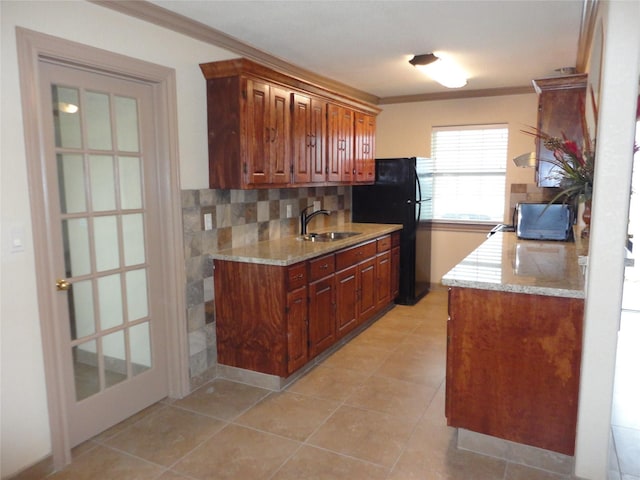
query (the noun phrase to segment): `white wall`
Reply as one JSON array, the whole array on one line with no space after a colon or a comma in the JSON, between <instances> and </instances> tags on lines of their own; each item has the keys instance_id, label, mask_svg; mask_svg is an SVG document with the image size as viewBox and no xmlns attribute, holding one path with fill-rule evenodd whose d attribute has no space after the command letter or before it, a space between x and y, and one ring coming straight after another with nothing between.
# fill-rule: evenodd
<instances>
[{"instance_id":1,"label":"white wall","mask_svg":"<svg viewBox=\"0 0 640 480\"><path fill-rule=\"evenodd\" d=\"M2 120L0 169L1 195L2 256L0 333L1 339L1 456L0 473L3 478L36 462L51 452L38 306L35 296L36 286L31 224L16 48L15 27L19 26L176 69L178 109L179 146L181 185L183 189L208 187L205 80L198 67L199 63L237 57L232 53L84 1L28 2L3 0L0 4L1 22ZM25 250L19 253L9 253L9 235L12 228L24 232Z\"/></svg>"},{"instance_id":2,"label":"white wall","mask_svg":"<svg viewBox=\"0 0 640 480\"><path fill-rule=\"evenodd\" d=\"M431 128L437 126L507 123L509 128L507 174L505 202L505 223L511 223L511 212L509 206L509 192L511 183L534 183L534 169L516 167L511 160L520 154L536 150L533 138L519 131L529 126L535 126L537 121L537 97L532 86L531 94L514 95L385 105L377 120L376 149L376 157L424 156L429 157L431 153ZM431 251L437 253L431 255L430 281L439 284L441 277L486 239L486 233L433 231ZM424 241L422 232L418 232L417 243L418 273L425 262L426 253L419 248Z\"/></svg>"},{"instance_id":3,"label":"white wall","mask_svg":"<svg viewBox=\"0 0 640 480\"><path fill-rule=\"evenodd\" d=\"M628 219L636 109L640 76L640 2L611 1L603 3L604 44L596 153L596 166L589 252L589 263L584 332L576 455L576 476L592 480L599 480L607 477L614 372L624 273L623 261Z\"/></svg>"}]
</instances>

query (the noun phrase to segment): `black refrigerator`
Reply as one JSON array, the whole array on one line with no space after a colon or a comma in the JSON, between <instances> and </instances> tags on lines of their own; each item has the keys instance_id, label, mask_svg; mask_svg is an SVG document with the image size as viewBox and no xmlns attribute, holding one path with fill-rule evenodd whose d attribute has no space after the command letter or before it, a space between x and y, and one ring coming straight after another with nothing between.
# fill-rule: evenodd
<instances>
[{"instance_id":1,"label":"black refrigerator","mask_svg":"<svg viewBox=\"0 0 640 480\"><path fill-rule=\"evenodd\" d=\"M376 159L375 174L375 185L352 186L352 221L362 223L383 223L402 224L400 243L400 277L399 294L395 302L404 305L413 305L429 291L430 273L430 232L427 226L421 228L421 239L420 250L425 253L420 265L420 282L416 277L416 236L421 213L430 211L429 199L431 179L426 173L419 179L416 167L418 163L427 164L426 159L415 157L395 158Z\"/></svg>"}]
</instances>

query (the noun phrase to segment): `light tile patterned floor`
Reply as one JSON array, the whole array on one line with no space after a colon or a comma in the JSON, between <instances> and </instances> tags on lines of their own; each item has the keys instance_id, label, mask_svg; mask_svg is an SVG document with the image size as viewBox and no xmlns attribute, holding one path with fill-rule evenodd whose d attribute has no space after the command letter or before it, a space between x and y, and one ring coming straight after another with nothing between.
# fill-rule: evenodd
<instances>
[{"instance_id":1,"label":"light tile patterned floor","mask_svg":"<svg viewBox=\"0 0 640 480\"><path fill-rule=\"evenodd\" d=\"M431 292L415 307L397 306L369 328L283 392L275 392L219 379L205 385L185 399L157 404L74 449L74 460L70 466L48 478L62 479L253 480L333 479L368 480L454 479L459 480L559 480L567 477L455 449L455 429L447 427L444 415L444 394L447 299L446 290Z\"/></svg>"}]
</instances>

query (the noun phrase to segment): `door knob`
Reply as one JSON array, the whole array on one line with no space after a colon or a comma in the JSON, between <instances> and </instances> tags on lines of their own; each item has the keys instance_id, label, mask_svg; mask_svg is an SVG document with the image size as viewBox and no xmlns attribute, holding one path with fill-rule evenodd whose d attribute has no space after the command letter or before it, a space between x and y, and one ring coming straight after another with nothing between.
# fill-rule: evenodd
<instances>
[{"instance_id":1,"label":"door knob","mask_svg":"<svg viewBox=\"0 0 640 480\"><path fill-rule=\"evenodd\" d=\"M71 285L72 284L65 279L57 279L56 282L56 289L59 291L66 291L70 289Z\"/></svg>"}]
</instances>

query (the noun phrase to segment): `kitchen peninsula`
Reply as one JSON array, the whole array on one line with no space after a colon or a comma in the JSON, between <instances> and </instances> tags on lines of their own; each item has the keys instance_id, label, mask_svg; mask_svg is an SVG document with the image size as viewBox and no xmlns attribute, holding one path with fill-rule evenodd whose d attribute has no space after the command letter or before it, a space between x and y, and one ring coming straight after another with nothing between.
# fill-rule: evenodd
<instances>
[{"instance_id":1,"label":"kitchen peninsula","mask_svg":"<svg viewBox=\"0 0 640 480\"><path fill-rule=\"evenodd\" d=\"M519 240L514 233L496 233L443 277L442 284L449 286L449 308L447 357L446 416L450 426L567 455L574 455L582 340L584 299L584 277L578 260L585 254L580 238L575 242L560 242Z\"/></svg>"},{"instance_id":2,"label":"kitchen peninsula","mask_svg":"<svg viewBox=\"0 0 640 480\"><path fill-rule=\"evenodd\" d=\"M292 236L253 244L213 253L216 320L216 336L219 374L279 390L295 373L300 373L326 352L361 329L390 307L398 292L399 278L399 233L402 225L357 223L348 223L330 230L342 233L330 241L311 241L301 236Z\"/></svg>"}]
</instances>

